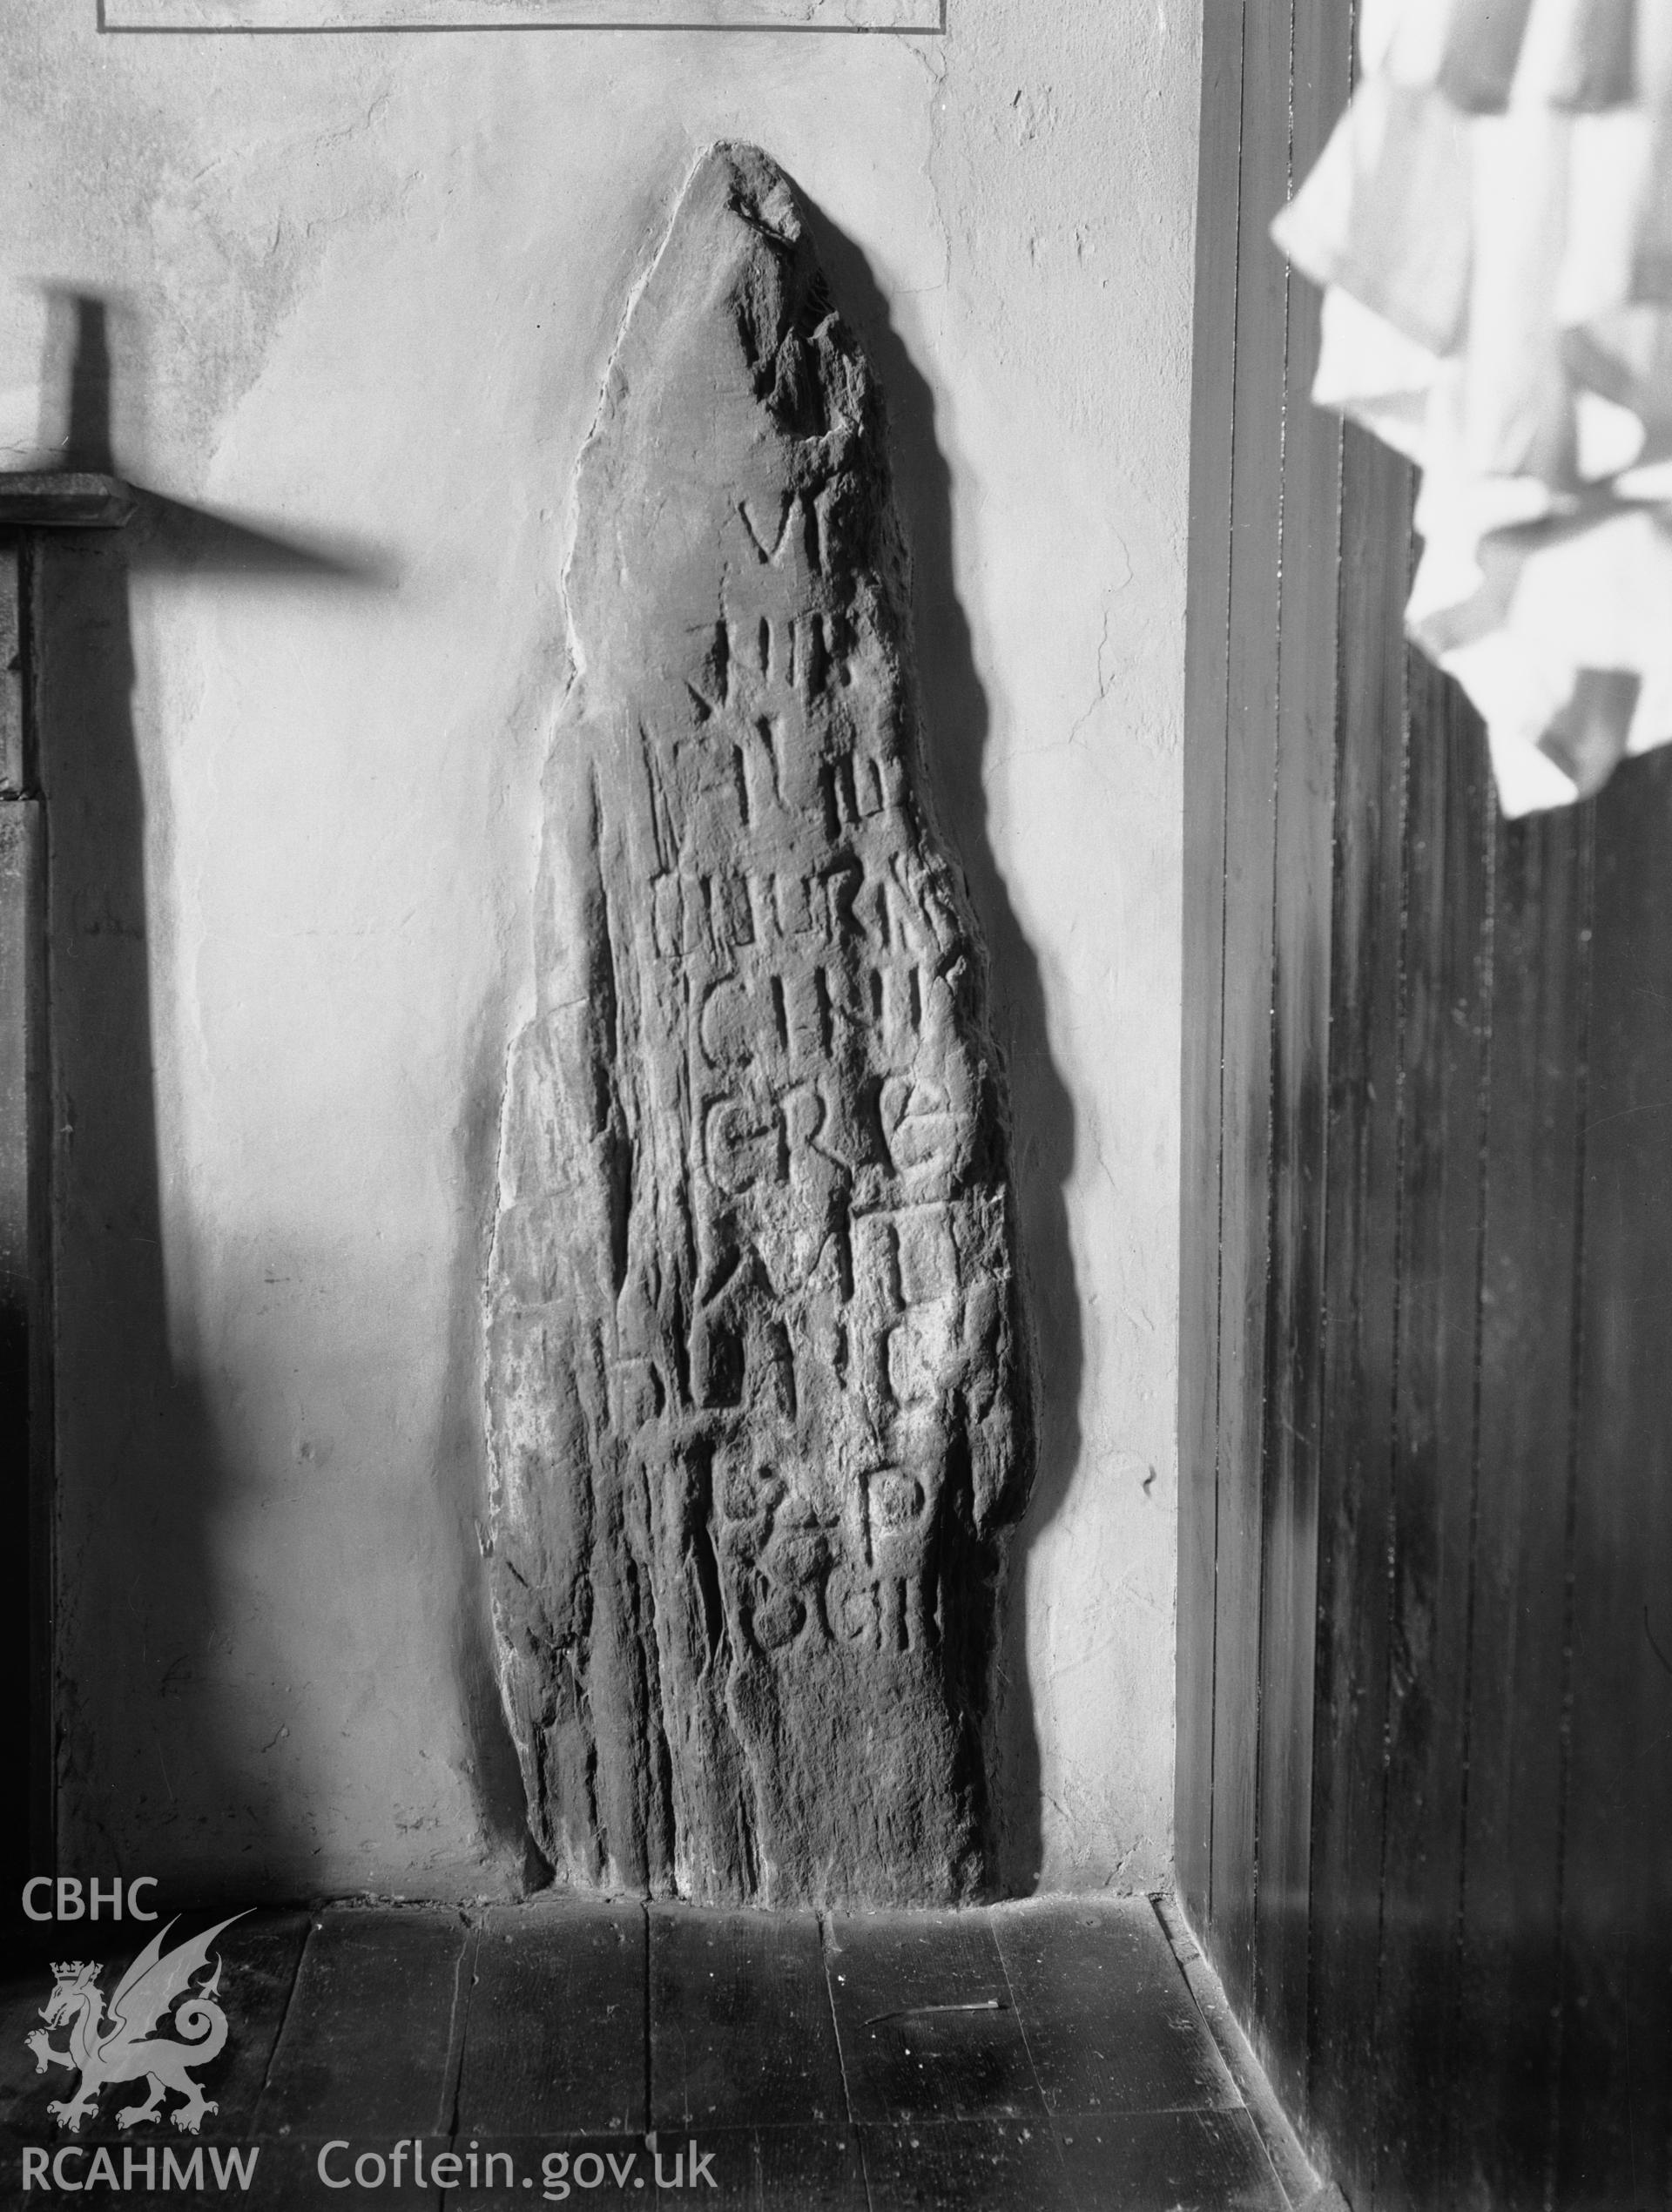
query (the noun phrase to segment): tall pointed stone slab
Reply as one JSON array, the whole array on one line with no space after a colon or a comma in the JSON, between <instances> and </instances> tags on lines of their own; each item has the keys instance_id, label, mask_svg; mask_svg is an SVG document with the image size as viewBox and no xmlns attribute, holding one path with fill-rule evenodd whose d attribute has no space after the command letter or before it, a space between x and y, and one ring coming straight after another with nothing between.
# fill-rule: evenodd
<instances>
[{"instance_id":1,"label":"tall pointed stone slab","mask_svg":"<svg viewBox=\"0 0 1672 2212\"><path fill-rule=\"evenodd\" d=\"M907 583L875 378L833 307L793 189L762 153L720 146L700 163L627 322L576 479L577 533L566 583L579 675L549 759L536 925L537 1014L512 1048L503 1109L499 1206L487 1298L496 1613L502 1686L539 1845L570 1878L714 1901L944 1902L975 1893L986 1870L985 1756L1003 1528L1026 1501L1032 1446L999 1072L983 1028L983 961L960 883L933 836L920 795Z\"/></svg>"}]
</instances>

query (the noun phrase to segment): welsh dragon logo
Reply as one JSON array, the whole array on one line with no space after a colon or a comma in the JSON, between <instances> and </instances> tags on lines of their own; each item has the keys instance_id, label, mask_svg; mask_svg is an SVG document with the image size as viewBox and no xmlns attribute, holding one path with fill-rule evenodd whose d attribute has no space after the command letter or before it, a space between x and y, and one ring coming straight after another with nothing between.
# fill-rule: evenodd
<instances>
[{"instance_id":1,"label":"welsh dragon logo","mask_svg":"<svg viewBox=\"0 0 1672 2212\"><path fill-rule=\"evenodd\" d=\"M130 1966L110 1998L107 2018L104 1995L97 1986L100 1966L78 1961L53 1964L57 1984L41 2015L47 2027L25 2037L41 2074L51 2063L80 2070L81 2080L73 2097L48 2105L60 2127L74 2133L111 2083L149 2081L147 2100L118 2110L116 2122L124 2129L158 2117L170 2091L187 2101L171 2115L175 2127L196 2134L206 2114L218 2109L190 2075L217 2056L227 2041L228 2022L218 2000L222 1963L217 1959L211 1978L196 1992L189 1985L209 1965L212 1945L237 1914L165 1954L160 1946L175 1921L168 1922ZM69 2050L53 2048L47 2032L68 2022ZM152 2033L174 2006L172 2036Z\"/></svg>"}]
</instances>

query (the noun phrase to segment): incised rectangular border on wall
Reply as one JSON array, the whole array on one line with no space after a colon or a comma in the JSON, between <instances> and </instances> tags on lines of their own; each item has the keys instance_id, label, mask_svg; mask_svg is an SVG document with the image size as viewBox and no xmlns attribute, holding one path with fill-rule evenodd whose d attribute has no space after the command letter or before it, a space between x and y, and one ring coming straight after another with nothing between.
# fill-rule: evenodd
<instances>
[{"instance_id":1,"label":"incised rectangular border on wall","mask_svg":"<svg viewBox=\"0 0 1672 2212\"><path fill-rule=\"evenodd\" d=\"M945 0L100 0L100 28L111 31L445 30L585 27L881 32L938 32L943 28Z\"/></svg>"}]
</instances>

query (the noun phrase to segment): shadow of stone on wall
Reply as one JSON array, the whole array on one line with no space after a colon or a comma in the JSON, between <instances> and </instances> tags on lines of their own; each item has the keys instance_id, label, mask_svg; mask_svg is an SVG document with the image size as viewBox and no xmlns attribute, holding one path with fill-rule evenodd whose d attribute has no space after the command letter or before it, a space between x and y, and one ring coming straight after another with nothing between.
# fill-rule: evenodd
<instances>
[{"instance_id":1,"label":"shadow of stone on wall","mask_svg":"<svg viewBox=\"0 0 1672 2212\"><path fill-rule=\"evenodd\" d=\"M1079 1460L1083 1336L1064 1195L1076 1143L1073 1099L1051 1056L1044 988L1038 958L1021 928L992 846L983 773L992 718L956 583L951 468L937 433L935 395L892 322L889 306L862 249L816 206L808 212L837 308L858 332L883 385L898 494L914 557L914 611L927 779L934 814L963 868L989 961L989 1025L1008 1070L1013 1169L1018 1191L1024 1286L1035 1346L1038 1470L1030 1504L1012 1542L1001 1642L996 1872L1002 1893L1024 1893L1037 1884L1042 1855L1041 1761L1028 1673L1028 1565L1030 1554L1062 1503Z\"/></svg>"},{"instance_id":2,"label":"shadow of stone on wall","mask_svg":"<svg viewBox=\"0 0 1672 2212\"><path fill-rule=\"evenodd\" d=\"M55 1131L52 1169L56 1279L55 1733L60 1864L84 1875L157 1873L165 1912L294 1893L309 1854L295 1778L253 1786L248 1762L226 1757L227 1696L216 1656L233 1648L211 1542L214 1520L235 1492L198 1375L171 1344L159 1176L145 795L134 721L131 577L144 565L365 577L375 570L360 550L318 549L143 493L128 529L39 537L37 561L40 780L46 802L50 860L48 989ZM70 401L64 435L53 442L64 468L112 470L112 367L107 301L56 292L48 355L66 360Z\"/></svg>"}]
</instances>

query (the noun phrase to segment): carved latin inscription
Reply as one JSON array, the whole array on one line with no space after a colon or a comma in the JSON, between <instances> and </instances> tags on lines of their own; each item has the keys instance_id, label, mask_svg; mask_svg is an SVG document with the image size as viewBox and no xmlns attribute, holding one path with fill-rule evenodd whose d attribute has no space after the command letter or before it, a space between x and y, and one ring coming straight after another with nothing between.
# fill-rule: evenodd
<instances>
[{"instance_id":1,"label":"carved latin inscription","mask_svg":"<svg viewBox=\"0 0 1672 2212\"><path fill-rule=\"evenodd\" d=\"M988 1834L984 1768L1001 1527L1024 1503L1031 1466L1002 1106L983 1024L981 963L965 899L919 802L907 586L875 381L830 302L792 188L764 155L720 147L700 164L624 335L579 475L569 600L581 676L550 752L536 925L538 1010L510 1055L488 1306L496 1622L504 1691L540 1846L570 1878L718 1900L953 1900L980 1888Z\"/></svg>"}]
</instances>

